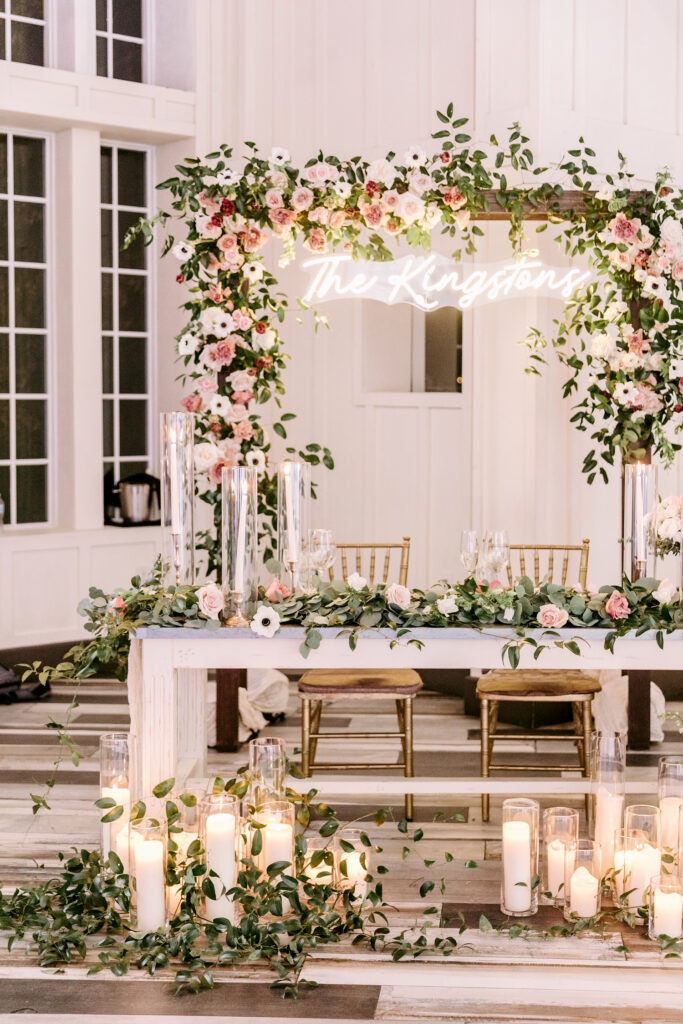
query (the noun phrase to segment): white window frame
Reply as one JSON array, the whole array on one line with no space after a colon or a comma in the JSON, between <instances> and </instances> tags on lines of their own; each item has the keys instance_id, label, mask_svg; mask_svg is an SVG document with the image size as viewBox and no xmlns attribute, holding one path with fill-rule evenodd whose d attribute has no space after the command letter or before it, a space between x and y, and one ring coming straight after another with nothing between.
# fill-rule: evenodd
<instances>
[{"instance_id":1,"label":"white window frame","mask_svg":"<svg viewBox=\"0 0 683 1024\"><path fill-rule=\"evenodd\" d=\"M152 64L149 42L151 35L150 29L152 22L150 7L150 0L141 0L141 29L142 35L138 37L113 32L113 8L114 0L106 0L107 6L107 30L102 30L95 28L95 49L99 37L107 40L107 75L102 77L119 80L113 73L113 46L114 40L139 43L142 49L142 83L149 83ZM90 0L94 4L96 0Z\"/></svg>"},{"instance_id":2,"label":"white window frame","mask_svg":"<svg viewBox=\"0 0 683 1024\"><path fill-rule=\"evenodd\" d=\"M11 0L6 0L5 11L0 11L0 31L4 32L5 40L5 60L12 60L11 51L11 22L18 22L43 26L43 63L39 65L25 65L36 67L40 66L49 67L54 53L53 36L55 21L52 0L44 0L43 13L42 19L11 13Z\"/></svg>"},{"instance_id":3,"label":"white window frame","mask_svg":"<svg viewBox=\"0 0 683 1024\"><path fill-rule=\"evenodd\" d=\"M0 265L8 268L9 322L7 329L9 341L9 396L10 402L9 433L9 460L2 460L2 466L8 465L10 470L9 519L5 528L16 532L52 528L56 520L56 475L55 454L58 450L55 393L56 382L55 307L54 274L55 261L54 238L54 140L51 134L0 125L0 134L6 135L8 140L8 192L1 195L8 200L8 261L0 261ZM46 389L44 394L17 394L16 387L15 341L17 330L15 323L15 300L13 286L14 252L14 225L13 206L15 199L13 184L14 159L9 157L9 149L14 136L38 138L44 142L45 166L45 197L28 197L30 202L45 203L45 263L20 263L21 268L45 270L45 328L20 328L18 332L45 336L45 361ZM16 401L21 400L44 400L46 405L46 455L44 459L16 459ZM17 466L46 465L46 520L26 523L16 523L17 495ZM3 495L6 503L9 496Z\"/></svg>"},{"instance_id":4,"label":"white window frame","mask_svg":"<svg viewBox=\"0 0 683 1024\"><path fill-rule=\"evenodd\" d=\"M102 414L107 401L113 401L113 454L109 456L102 455L102 465L112 464L114 468L114 482L119 480L121 461L139 463L141 471L149 467L152 472L158 471L157 442L157 351L153 341L156 337L156 289L157 285L156 262L153 258L154 246L147 248L147 268L143 270L123 269L122 273L145 277L147 281L146 298L146 331L119 331L118 303L119 246L117 213L126 211L149 215L152 205L153 184L155 177L155 147L101 138L100 148L112 148L112 203L100 202L100 210L109 210L112 214L112 267L100 267L102 275L112 274L112 330L105 330L101 324L100 345L105 336L112 338L112 392L105 392L102 380ZM144 152L146 156L145 180L146 208L143 212L136 207L118 205L118 169L117 154L119 150ZM119 392L119 340L122 336L146 339L146 392L132 394ZM147 400L146 428L147 432L147 452L145 456L120 456L120 400Z\"/></svg>"}]
</instances>

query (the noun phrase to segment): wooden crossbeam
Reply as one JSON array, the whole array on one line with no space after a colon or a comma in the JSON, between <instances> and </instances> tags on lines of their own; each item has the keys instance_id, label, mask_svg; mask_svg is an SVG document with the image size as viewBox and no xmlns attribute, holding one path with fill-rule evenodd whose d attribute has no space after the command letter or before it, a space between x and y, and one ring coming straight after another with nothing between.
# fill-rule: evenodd
<instances>
[{"instance_id":1,"label":"wooden crossbeam","mask_svg":"<svg viewBox=\"0 0 683 1024\"><path fill-rule=\"evenodd\" d=\"M557 216L563 213L584 213L586 209L585 200L596 196L594 191L566 190L560 197L556 196L546 204L535 206L528 202L524 202L524 220L541 221L547 220L551 216ZM495 221L504 221L510 219L510 212L500 206L496 197L500 194L499 190L484 190L481 194L489 204L490 209L478 211L472 215L472 220ZM634 191L629 193L628 205L637 207L642 206L648 194L644 191Z\"/></svg>"}]
</instances>

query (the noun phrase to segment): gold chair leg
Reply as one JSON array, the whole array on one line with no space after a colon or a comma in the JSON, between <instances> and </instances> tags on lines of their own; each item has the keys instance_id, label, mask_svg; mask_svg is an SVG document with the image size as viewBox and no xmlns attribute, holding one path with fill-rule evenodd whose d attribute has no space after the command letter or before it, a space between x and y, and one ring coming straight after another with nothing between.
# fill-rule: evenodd
<instances>
[{"instance_id":1,"label":"gold chair leg","mask_svg":"<svg viewBox=\"0 0 683 1024\"><path fill-rule=\"evenodd\" d=\"M314 701L311 718L311 732L314 734L320 734L323 700ZM318 739L313 737L310 744L310 768L313 769L317 753Z\"/></svg>"},{"instance_id":2,"label":"gold chair leg","mask_svg":"<svg viewBox=\"0 0 683 1024\"><path fill-rule=\"evenodd\" d=\"M310 777L310 744L311 722L311 703L309 699L303 697L301 709L302 714L301 737L301 769L304 777Z\"/></svg>"},{"instance_id":3,"label":"gold chair leg","mask_svg":"<svg viewBox=\"0 0 683 1024\"><path fill-rule=\"evenodd\" d=\"M591 774L590 757L590 742L592 727L592 696L591 699L584 701L582 705L583 719L583 769L582 773L584 778L590 778ZM585 807L587 820L589 818L590 810L590 794L585 793Z\"/></svg>"},{"instance_id":4,"label":"gold chair leg","mask_svg":"<svg viewBox=\"0 0 683 1024\"><path fill-rule=\"evenodd\" d=\"M489 745L489 700L483 697L480 702L480 721L481 735L480 739L481 757L481 774L482 778L488 778L489 774L489 758L490 754ZM488 793L482 793L481 800L482 821L489 821L489 806L490 802Z\"/></svg>"},{"instance_id":5,"label":"gold chair leg","mask_svg":"<svg viewBox=\"0 0 683 1024\"><path fill-rule=\"evenodd\" d=\"M404 738L405 765L404 774L406 778L414 778L413 750L413 697L402 700L402 715L404 723L404 728L403 732ZM412 793L405 793L405 816L408 821L412 821L414 812L414 797Z\"/></svg>"}]
</instances>

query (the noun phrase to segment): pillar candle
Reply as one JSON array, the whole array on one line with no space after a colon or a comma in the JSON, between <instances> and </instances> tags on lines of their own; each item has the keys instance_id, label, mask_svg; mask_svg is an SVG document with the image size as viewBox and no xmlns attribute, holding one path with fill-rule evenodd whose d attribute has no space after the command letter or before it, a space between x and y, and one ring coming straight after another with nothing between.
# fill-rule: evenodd
<instances>
[{"instance_id":1,"label":"pillar candle","mask_svg":"<svg viewBox=\"0 0 683 1024\"><path fill-rule=\"evenodd\" d=\"M236 548L235 561L234 590L240 595L244 595L244 581L246 546L246 529L248 498L248 484L244 481L241 497Z\"/></svg>"},{"instance_id":2,"label":"pillar candle","mask_svg":"<svg viewBox=\"0 0 683 1024\"><path fill-rule=\"evenodd\" d=\"M117 851L117 835L127 826L130 809L130 790L126 787L119 787L115 785L111 787L102 786L101 798L111 798L119 805L123 806L123 812L116 820L102 824L102 837L103 857L106 858L111 850ZM102 815L110 813L114 808L109 808L102 811Z\"/></svg>"},{"instance_id":3,"label":"pillar candle","mask_svg":"<svg viewBox=\"0 0 683 1024\"><path fill-rule=\"evenodd\" d=\"M173 430L170 435L169 458L169 467L171 498L171 533L175 535L180 535L180 512L179 489L178 466L176 436Z\"/></svg>"},{"instance_id":4,"label":"pillar candle","mask_svg":"<svg viewBox=\"0 0 683 1024\"><path fill-rule=\"evenodd\" d=\"M264 854L264 862L266 869L270 864L280 861L285 861L291 864L293 853L293 830L291 824L280 822L269 822L262 831Z\"/></svg>"},{"instance_id":5,"label":"pillar candle","mask_svg":"<svg viewBox=\"0 0 683 1024\"><path fill-rule=\"evenodd\" d=\"M289 465L285 465L285 479L284 483L287 537L287 561L290 563L296 563L298 559L298 546L293 512L292 481L292 474Z\"/></svg>"},{"instance_id":6,"label":"pillar candle","mask_svg":"<svg viewBox=\"0 0 683 1024\"><path fill-rule=\"evenodd\" d=\"M679 840L678 832L679 826L679 813L683 800L677 796L663 797L659 803L661 818L661 845L663 849L668 849L677 853Z\"/></svg>"},{"instance_id":7,"label":"pillar candle","mask_svg":"<svg viewBox=\"0 0 683 1024\"><path fill-rule=\"evenodd\" d=\"M178 850L176 856L176 864L179 865L179 862L187 860L187 851L189 847L198 837L197 832L186 831L173 834L171 837L178 846ZM182 882L172 885L168 887L168 903L170 915L175 916L179 910L182 897Z\"/></svg>"},{"instance_id":8,"label":"pillar candle","mask_svg":"<svg viewBox=\"0 0 683 1024\"><path fill-rule=\"evenodd\" d=\"M614 864L614 834L616 830L622 827L624 794L614 794L602 787L596 792L595 811L595 841L600 845L603 871L610 871Z\"/></svg>"},{"instance_id":9,"label":"pillar candle","mask_svg":"<svg viewBox=\"0 0 683 1024\"><path fill-rule=\"evenodd\" d=\"M666 935L672 938L679 938L683 933L683 896L676 892L667 893L658 888L654 892L654 935Z\"/></svg>"},{"instance_id":10,"label":"pillar candle","mask_svg":"<svg viewBox=\"0 0 683 1024\"><path fill-rule=\"evenodd\" d=\"M548 889L554 899L562 894L562 888L564 883L565 855L565 844L559 839L554 839L546 846L547 866L547 873Z\"/></svg>"},{"instance_id":11,"label":"pillar candle","mask_svg":"<svg viewBox=\"0 0 683 1024\"><path fill-rule=\"evenodd\" d=\"M161 840L152 839L138 842L133 846L132 855L134 863L137 906L137 930L145 932L152 932L165 926L166 920L165 881L164 846Z\"/></svg>"},{"instance_id":12,"label":"pillar candle","mask_svg":"<svg viewBox=\"0 0 683 1024\"><path fill-rule=\"evenodd\" d=\"M651 879L660 873L661 865L661 858L660 851L648 844L635 850L617 851L614 858L615 878L615 887L619 896L629 892L626 902L629 909L644 905L644 890L648 888Z\"/></svg>"},{"instance_id":13,"label":"pillar candle","mask_svg":"<svg viewBox=\"0 0 683 1024\"><path fill-rule=\"evenodd\" d=\"M226 891L235 886L235 839L236 827L235 816L229 813L217 812L207 816L205 828L205 841L207 868L218 876L211 878L218 894L224 886ZM224 893L213 900L206 898L206 913L210 920L223 917L233 922L234 906L233 899Z\"/></svg>"},{"instance_id":14,"label":"pillar candle","mask_svg":"<svg viewBox=\"0 0 683 1024\"><path fill-rule=\"evenodd\" d=\"M130 846L134 846L140 841L140 837L138 833L133 830L132 834L127 823L118 833L116 837L115 850L122 863L124 873L130 874Z\"/></svg>"},{"instance_id":15,"label":"pillar candle","mask_svg":"<svg viewBox=\"0 0 683 1024\"><path fill-rule=\"evenodd\" d=\"M592 918L598 913L598 907L599 881L583 864L573 872L570 881L570 913L576 913L579 918Z\"/></svg>"},{"instance_id":16,"label":"pillar candle","mask_svg":"<svg viewBox=\"0 0 683 1024\"><path fill-rule=\"evenodd\" d=\"M529 824L524 821L515 820L504 822L502 830L504 897L505 910L521 913L529 910L531 906L531 837Z\"/></svg>"}]
</instances>

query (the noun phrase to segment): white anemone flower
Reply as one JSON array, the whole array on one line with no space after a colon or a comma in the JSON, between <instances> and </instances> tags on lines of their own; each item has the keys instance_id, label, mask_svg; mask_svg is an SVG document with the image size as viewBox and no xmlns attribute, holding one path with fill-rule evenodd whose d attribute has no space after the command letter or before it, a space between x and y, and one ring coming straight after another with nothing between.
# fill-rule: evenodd
<instances>
[{"instance_id":1,"label":"white anemone flower","mask_svg":"<svg viewBox=\"0 0 683 1024\"><path fill-rule=\"evenodd\" d=\"M404 163L411 168L416 168L424 165L427 159L427 154L421 147L415 146L407 150L404 155Z\"/></svg>"},{"instance_id":2,"label":"white anemone flower","mask_svg":"<svg viewBox=\"0 0 683 1024\"><path fill-rule=\"evenodd\" d=\"M280 618L277 612L270 606L260 605L251 621L250 626L251 630L257 635L268 638L272 638L278 631L280 627Z\"/></svg>"},{"instance_id":3,"label":"white anemone flower","mask_svg":"<svg viewBox=\"0 0 683 1024\"><path fill-rule=\"evenodd\" d=\"M177 353L181 356L194 354L197 349L199 340L196 335L186 331L178 340L177 347Z\"/></svg>"},{"instance_id":4,"label":"white anemone flower","mask_svg":"<svg viewBox=\"0 0 683 1024\"><path fill-rule=\"evenodd\" d=\"M179 242L173 246L172 253L176 258L182 262L188 260L192 256L194 251L192 246L190 244L183 242Z\"/></svg>"},{"instance_id":5,"label":"white anemone flower","mask_svg":"<svg viewBox=\"0 0 683 1024\"><path fill-rule=\"evenodd\" d=\"M242 275L251 283L255 283L262 279L264 272L263 265L259 262L251 262L245 264L242 268Z\"/></svg>"},{"instance_id":6,"label":"white anemone flower","mask_svg":"<svg viewBox=\"0 0 683 1024\"><path fill-rule=\"evenodd\" d=\"M291 159L289 151L285 148L279 147L273 147L270 156L269 161L272 165L279 166L284 166L289 164Z\"/></svg>"},{"instance_id":7,"label":"white anemone flower","mask_svg":"<svg viewBox=\"0 0 683 1024\"><path fill-rule=\"evenodd\" d=\"M230 401L226 396L215 394L212 398L210 404L210 412L215 415L225 419L229 417L232 407Z\"/></svg>"},{"instance_id":8,"label":"white anemone flower","mask_svg":"<svg viewBox=\"0 0 683 1024\"><path fill-rule=\"evenodd\" d=\"M266 458L264 452L259 449L250 450L246 455L246 463L248 466L256 469L258 474L263 473L266 467Z\"/></svg>"}]
</instances>

